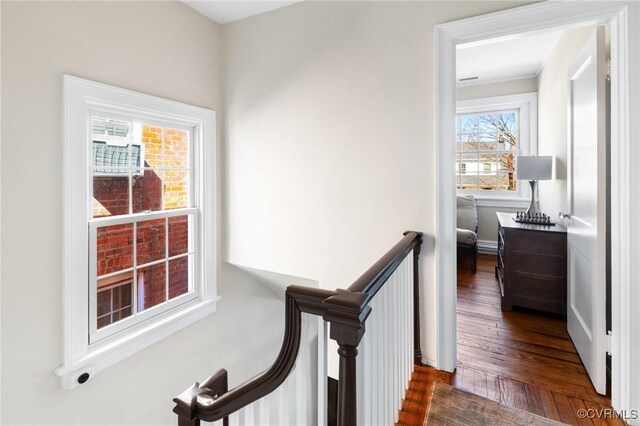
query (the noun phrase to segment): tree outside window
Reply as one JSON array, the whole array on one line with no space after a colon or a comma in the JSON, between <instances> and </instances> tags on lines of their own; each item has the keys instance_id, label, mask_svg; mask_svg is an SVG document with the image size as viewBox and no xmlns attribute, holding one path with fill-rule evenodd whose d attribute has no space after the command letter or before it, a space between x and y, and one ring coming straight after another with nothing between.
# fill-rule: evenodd
<instances>
[{"instance_id":1,"label":"tree outside window","mask_svg":"<svg viewBox=\"0 0 640 426\"><path fill-rule=\"evenodd\" d=\"M457 168L457 188L464 190L503 191L516 191L515 166L515 159L519 149L520 113L518 109L508 110L458 114L456 118Z\"/></svg>"}]
</instances>

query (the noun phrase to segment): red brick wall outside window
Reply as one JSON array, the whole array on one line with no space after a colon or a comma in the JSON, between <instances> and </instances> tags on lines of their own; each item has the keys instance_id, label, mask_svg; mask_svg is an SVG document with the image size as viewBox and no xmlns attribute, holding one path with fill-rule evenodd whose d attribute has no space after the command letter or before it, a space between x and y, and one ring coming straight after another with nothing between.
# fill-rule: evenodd
<instances>
[{"instance_id":1,"label":"red brick wall outside window","mask_svg":"<svg viewBox=\"0 0 640 426\"><path fill-rule=\"evenodd\" d=\"M97 228L97 240L96 244L98 288L98 329L132 314L131 310L127 313L114 317L112 312L131 302L120 291L101 290L108 281L112 286L113 278L101 280L101 276L134 267L134 247L135 243L138 287L144 287L143 300L138 303L141 309L146 309L188 292L189 275L189 257L185 256L148 266L143 265L187 253L189 249L189 221L187 215L138 222L134 229L133 223L106 226ZM144 160L144 170L133 170L129 179L129 172L109 175L96 175L93 179L93 218L190 207L189 196L189 133L182 130L143 125L138 139L143 144ZM125 272L121 275L123 286L132 281L132 272Z\"/></svg>"}]
</instances>

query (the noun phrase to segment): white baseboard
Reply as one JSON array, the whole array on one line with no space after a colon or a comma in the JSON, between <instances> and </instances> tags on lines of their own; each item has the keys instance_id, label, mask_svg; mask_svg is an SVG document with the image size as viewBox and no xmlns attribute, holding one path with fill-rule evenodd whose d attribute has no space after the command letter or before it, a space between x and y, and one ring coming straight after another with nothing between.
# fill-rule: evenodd
<instances>
[{"instance_id":1,"label":"white baseboard","mask_svg":"<svg viewBox=\"0 0 640 426\"><path fill-rule=\"evenodd\" d=\"M478 242L478 249L479 253L496 255L497 253L497 241L495 240L485 240L479 239Z\"/></svg>"}]
</instances>

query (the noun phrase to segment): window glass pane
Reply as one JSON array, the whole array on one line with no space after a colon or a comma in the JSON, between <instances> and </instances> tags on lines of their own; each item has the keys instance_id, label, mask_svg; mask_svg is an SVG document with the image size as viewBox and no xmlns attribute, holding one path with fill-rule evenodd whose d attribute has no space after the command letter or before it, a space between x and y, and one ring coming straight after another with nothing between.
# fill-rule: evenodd
<instances>
[{"instance_id":1,"label":"window glass pane","mask_svg":"<svg viewBox=\"0 0 640 426\"><path fill-rule=\"evenodd\" d=\"M166 218L138 222L136 226L136 246L137 264L141 265L166 258L166 233L165 226Z\"/></svg>"},{"instance_id":2,"label":"window glass pane","mask_svg":"<svg viewBox=\"0 0 640 426\"><path fill-rule=\"evenodd\" d=\"M190 167L189 154L189 132L179 129L161 127L152 125L142 124L140 128L141 135L140 138L143 148L144 167L152 168L179 169L186 169Z\"/></svg>"},{"instance_id":3,"label":"window glass pane","mask_svg":"<svg viewBox=\"0 0 640 426\"><path fill-rule=\"evenodd\" d=\"M189 285L190 265L192 262L192 255L187 256L174 259L169 261L169 298L172 299L188 292L189 292Z\"/></svg>"},{"instance_id":4,"label":"window glass pane","mask_svg":"<svg viewBox=\"0 0 640 426\"><path fill-rule=\"evenodd\" d=\"M190 167L189 160L189 133L181 129L164 128L164 165L165 169L174 169L178 168L185 169Z\"/></svg>"},{"instance_id":5,"label":"window glass pane","mask_svg":"<svg viewBox=\"0 0 640 426\"><path fill-rule=\"evenodd\" d=\"M187 253L189 250L189 219L186 215L184 216L171 217L168 219L169 239L169 257L171 257Z\"/></svg>"},{"instance_id":6,"label":"window glass pane","mask_svg":"<svg viewBox=\"0 0 640 426\"><path fill-rule=\"evenodd\" d=\"M135 168L140 167L141 148L140 145L119 144L111 142L98 141L94 140L92 145L93 157L93 166L94 172L101 173L105 173L128 174L129 168Z\"/></svg>"},{"instance_id":7,"label":"window glass pane","mask_svg":"<svg viewBox=\"0 0 640 426\"><path fill-rule=\"evenodd\" d=\"M97 328L99 329L112 323L111 310L111 292L109 291L98 292L97 301Z\"/></svg>"},{"instance_id":8,"label":"window glass pane","mask_svg":"<svg viewBox=\"0 0 640 426\"><path fill-rule=\"evenodd\" d=\"M497 157L494 153L481 153L479 156L479 164L478 169L481 174L493 174L495 177L495 172L497 169L497 163L496 165Z\"/></svg>"},{"instance_id":9,"label":"window glass pane","mask_svg":"<svg viewBox=\"0 0 640 426\"><path fill-rule=\"evenodd\" d=\"M498 149L509 150L514 150L518 148L518 140L517 133L513 132L501 132L497 134L498 144Z\"/></svg>"},{"instance_id":10,"label":"window glass pane","mask_svg":"<svg viewBox=\"0 0 640 426\"><path fill-rule=\"evenodd\" d=\"M498 149L498 142L497 137L495 133L483 133L479 135L478 148L480 150L493 150Z\"/></svg>"},{"instance_id":11,"label":"window glass pane","mask_svg":"<svg viewBox=\"0 0 640 426\"><path fill-rule=\"evenodd\" d=\"M141 128L142 135L141 139L143 147L143 154L144 162L143 167L154 168L162 168L163 164L162 140L163 136L163 131L162 127L143 124Z\"/></svg>"},{"instance_id":12,"label":"window glass pane","mask_svg":"<svg viewBox=\"0 0 640 426\"><path fill-rule=\"evenodd\" d=\"M462 153L461 156L461 164L463 172L467 174L475 174L478 170L478 164L479 160L478 158L478 154L474 154Z\"/></svg>"},{"instance_id":13,"label":"window glass pane","mask_svg":"<svg viewBox=\"0 0 640 426\"><path fill-rule=\"evenodd\" d=\"M499 114L498 121L500 124L500 130L508 131L512 132L518 130L519 112L517 111L509 111L507 112L503 112Z\"/></svg>"},{"instance_id":14,"label":"window glass pane","mask_svg":"<svg viewBox=\"0 0 640 426\"><path fill-rule=\"evenodd\" d=\"M497 116L492 113L487 113L478 115L479 125L479 132L486 133L493 133L495 134L498 130L498 126L499 124L497 120Z\"/></svg>"},{"instance_id":15,"label":"window glass pane","mask_svg":"<svg viewBox=\"0 0 640 426\"><path fill-rule=\"evenodd\" d=\"M147 211L157 211L162 209L163 173L160 169L145 169L143 170L136 170L132 180L133 206L133 213L137 213Z\"/></svg>"},{"instance_id":16,"label":"window glass pane","mask_svg":"<svg viewBox=\"0 0 640 426\"><path fill-rule=\"evenodd\" d=\"M97 328L99 329L105 326L116 322L133 314L133 298L132 291L133 287L132 276L132 272L122 274L104 279L98 281L97 308Z\"/></svg>"},{"instance_id":17,"label":"window glass pane","mask_svg":"<svg viewBox=\"0 0 640 426\"><path fill-rule=\"evenodd\" d=\"M517 189L517 181L515 178L515 172L498 172L498 190L509 190L513 191Z\"/></svg>"},{"instance_id":18,"label":"window glass pane","mask_svg":"<svg viewBox=\"0 0 640 426\"><path fill-rule=\"evenodd\" d=\"M479 163L478 154L469 154L463 153L460 157L460 174L461 176L460 181L460 185L462 189L477 189L477 180Z\"/></svg>"},{"instance_id":19,"label":"window glass pane","mask_svg":"<svg viewBox=\"0 0 640 426\"><path fill-rule=\"evenodd\" d=\"M164 187L164 208L168 209L185 208L190 206L189 197L189 171L165 171L164 174L165 178Z\"/></svg>"},{"instance_id":20,"label":"window glass pane","mask_svg":"<svg viewBox=\"0 0 640 426\"><path fill-rule=\"evenodd\" d=\"M461 138L460 151L474 151L478 150L479 146L478 135L476 134L463 134L459 137Z\"/></svg>"},{"instance_id":21,"label":"window glass pane","mask_svg":"<svg viewBox=\"0 0 640 426\"><path fill-rule=\"evenodd\" d=\"M516 157L515 153L509 153L507 154L498 154L498 160L499 170L506 171L515 171L515 163Z\"/></svg>"},{"instance_id":22,"label":"window glass pane","mask_svg":"<svg viewBox=\"0 0 640 426\"><path fill-rule=\"evenodd\" d=\"M93 183L92 217L96 218L98 217L113 216L129 214L129 170L125 171L121 170L112 170L107 174L94 174Z\"/></svg>"},{"instance_id":23,"label":"window glass pane","mask_svg":"<svg viewBox=\"0 0 640 426\"><path fill-rule=\"evenodd\" d=\"M491 190L495 190L496 188L496 174L494 173L490 173L484 174L484 173L479 175L479 185L477 189L486 191Z\"/></svg>"},{"instance_id":24,"label":"window glass pane","mask_svg":"<svg viewBox=\"0 0 640 426\"><path fill-rule=\"evenodd\" d=\"M98 227L96 231L97 235L96 247L97 263L97 277L102 276L133 267L133 224L121 224L101 227Z\"/></svg>"},{"instance_id":25,"label":"window glass pane","mask_svg":"<svg viewBox=\"0 0 640 426\"><path fill-rule=\"evenodd\" d=\"M474 174L464 174L460 175L460 185L461 189L470 190L474 190L478 189L478 178L477 173L472 173Z\"/></svg>"},{"instance_id":26,"label":"window glass pane","mask_svg":"<svg viewBox=\"0 0 640 426\"><path fill-rule=\"evenodd\" d=\"M100 136L109 136L124 137L128 136L130 128L130 124L129 122L96 117L92 119L92 134L94 135L94 139L100 139Z\"/></svg>"},{"instance_id":27,"label":"window glass pane","mask_svg":"<svg viewBox=\"0 0 640 426\"><path fill-rule=\"evenodd\" d=\"M464 114L466 115L461 115L461 119L460 130L461 133L478 133L478 119L477 115L473 114Z\"/></svg>"},{"instance_id":28,"label":"window glass pane","mask_svg":"<svg viewBox=\"0 0 640 426\"><path fill-rule=\"evenodd\" d=\"M93 166L94 173L128 174L130 167L140 167L141 148L139 144L132 143L133 139L132 130L132 123L124 121L98 117L93 117L91 121L92 130L91 143Z\"/></svg>"},{"instance_id":29,"label":"window glass pane","mask_svg":"<svg viewBox=\"0 0 640 426\"><path fill-rule=\"evenodd\" d=\"M142 310L147 309L153 306L157 305L166 301L166 263L162 261L162 263L137 269L137 283L140 290L138 294L143 293Z\"/></svg>"}]
</instances>

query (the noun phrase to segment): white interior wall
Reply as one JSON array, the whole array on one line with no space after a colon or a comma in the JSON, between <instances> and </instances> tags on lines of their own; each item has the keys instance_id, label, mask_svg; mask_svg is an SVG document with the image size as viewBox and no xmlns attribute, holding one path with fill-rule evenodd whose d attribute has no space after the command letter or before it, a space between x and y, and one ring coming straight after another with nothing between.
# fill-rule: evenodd
<instances>
[{"instance_id":1,"label":"white interior wall","mask_svg":"<svg viewBox=\"0 0 640 426\"><path fill-rule=\"evenodd\" d=\"M541 209L554 217L560 212L568 212L567 191L567 113L569 90L569 69L580 50L593 30L593 25L566 31L555 47L545 63L538 77L538 123L539 155L553 155L555 159L555 180L539 181L539 196Z\"/></svg>"},{"instance_id":2,"label":"white interior wall","mask_svg":"<svg viewBox=\"0 0 640 426\"><path fill-rule=\"evenodd\" d=\"M457 88L457 100L465 100L525 93L537 92L537 78L527 78L494 83L462 86ZM498 223L495 212L515 212L523 208L492 207L494 206L478 206L478 239L482 241L489 241L497 244L497 231ZM528 185L528 183L519 181L518 184L523 184Z\"/></svg>"},{"instance_id":3,"label":"white interior wall","mask_svg":"<svg viewBox=\"0 0 640 426\"><path fill-rule=\"evenodd\" d=\"M237 269L222 263L218 279L221 300L216 313L104 371L82 386L64 391L53 371L63 360L63 336L61 292L62 136L62 75L66 73L212 109L221 112L221 31L218 25L179 2L2 2L2 208L1 212L2 252L2 391L3 411L0 424L75 425L176 424L172 398L197 380L201 381L218 368L228 368L232 386L265 369L274 359L282 338L283 304L273 294Z\"/></svg>"},{"instance_id":4,"label":"white interior wall","mask_svg":"<svg viewBox=\"0 0 640 426\"><path fill-rule=\"evenodd\" d=\"M225 131L228 142L226 155L227 173L226 231L230 238L226 257L229 261L253 268L315 279L325 288L347 287L409 229L426 232L421 265L423 284L423 352L425 362L435 362L436 323L434 248L435 206L434 71L434 24L521 5L523 2L304 2L225 26Z\"/></svg>"},{"instance_id":5,"label":"white interior wall","mask_svg":"<svg viewBox=\"0 0 640 426\"><path fill-rule=\"evenodd\" d=\"M518 79L482 84L465 85L457 87L457 100L465 100L498 96L504 96L513 94L537 92L537 78L534 77L530 78Z\"/></svg>"}]
</instances>

